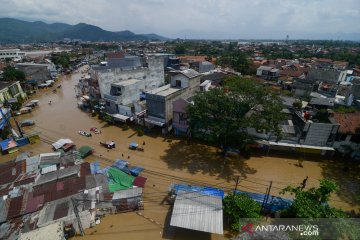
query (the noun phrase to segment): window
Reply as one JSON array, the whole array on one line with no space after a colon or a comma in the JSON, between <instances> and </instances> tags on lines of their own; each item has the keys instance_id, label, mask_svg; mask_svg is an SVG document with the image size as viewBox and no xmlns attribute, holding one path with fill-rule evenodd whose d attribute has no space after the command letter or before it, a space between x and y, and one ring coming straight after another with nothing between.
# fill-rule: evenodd
<instances>
[{"instance_id":1,"label":"window","mask_svg":"<svg viewBox=\"0 0 360 240\"><path fill-rule=\"evenodd\" d=\"M176 85L175 83L176 87L181 87L181 80L176 80Z\"/></svg>"}]
</instances>

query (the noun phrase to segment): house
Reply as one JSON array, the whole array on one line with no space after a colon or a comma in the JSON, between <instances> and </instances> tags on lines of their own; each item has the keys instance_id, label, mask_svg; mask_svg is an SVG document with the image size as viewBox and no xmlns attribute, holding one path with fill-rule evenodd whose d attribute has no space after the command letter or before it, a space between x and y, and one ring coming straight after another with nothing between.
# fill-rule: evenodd
<instances>
[{"instance_id":1,"label":"house","mask_svg":"<svg viewBox=\"0 0 360 240\"><path fill-rule=\"evenodd\" d=\"M269 80L273 80L277 79L280 75L280 71L279 69L268 66L260 66L257 70L256 75L264 79Z\"/></svg>"},{"instance_id":2,"label":"house","mask_svg":"<svg viewBox=\"0 0 360 240\"><path fill-rule=\"evenodd\" d=\"M360 112L356 112L354 113L334 113L333 116L334 121L340 125L337 138L334 144L334 148L336 148L339 152L344 153L350 153L352 157L357 158L355 157L360 157Z\"/></svg>"},{"instance_id":3,"label":"house","mask_svg":"<svg viewBox=\"0 0 360 240\"><path fill-rule=\"evenodd\" d=\"M109 52L105 54L107 65L107 66L112 67L127 68L131 69L135 68L140 67L142 66L141 59L139 56L129 56L124 53L126 52Z\"/></svg>"},{"instance_id":4,"label":"house","mask_svg":"<svg viewBox=\"0 0 360 240\"><path fill-rule=\"evenodd\" d=\"M354 100L360 100L360 78L353 78L352 83L351 92L354 98Z\"/></svg>"},{"instance_id":5,"label":"house","mask_svg":"<svg viewBox=\"0 0 360 240\"><path fill-rule=\"evenodd\" d=\"M145 82L141 80L133 79L122 81L115 83L111 83L110 94L104 94L105 104L106 111L111 114L119 114L124 115L130 117L133 113L131 105L140 100L140 94L145 88Z\"/></svg>"},{"instance_id":6,"label":"house","mask_svg":"<svg viewBox=\"0 0 360 240\"><path fill-rule=\"evenodd\" d=\"M95 92L99 92L100 96L106 100L105 95L110 95L111 87L113 83L117 83L131 79L135 79L140 80L144 82L144 86L142 91L146 91L154 89L164 85L165 81L164 76L164 63L162 58L152 57L147 59L145 59L143 65L139 67L131 68L123 68L115 66L94 66L90 72L92 80L93 81L97 82L97 84L90 84L96 86Z\"/></svg>"},{"instance_id":7,"label":"house","mask_svg":"<svg viewBox=\"0 0 360 240\"><path fill-rule=\"evenodd\" d=\"M173 103L173 121L172 123L175 135L186 135L190 132L188 132L189 129L187 112L186 110L189 104L191 104L190 102L181 98L176 100Z\"/></svg>"},{"instance_id":8,"label":"house","mask_svg":"<svg viewBox=\"0 0 360 240\"><path fill-rule=\"evenodd\" d=\"M51 77L51 70L54 67L50 64L45 64L27 63L19 63L15 65L16 68L24 72L25 74L27 80L28 78L28 83L34 84L35 86L39 82L43 82L49 80Z\"/></svg>"},{"instance_id":9,"label":"house","mask_svg":"<svg viewBox=\"0 0 360 240\"><path fill-rule=\"evenodd\" d=\"M296 78L292 85L292 92L294 92L295 96L300 97L305 97L310 95L313 91L315 87L315 81L307 79Z\"/></svg>"},{"instance_id":10,"label":"house","mask_svg":"<svg viewBox=\"0 0 360 240\"><path fill-rule=\"evenodd\" d=\"M8 58L16 60L20 60L25 56L25 52L21 52L20 49L3 49L5 50L0 50L0 59L3 60Z\"/></svg>"},{"instance_id":11,"label":"house","mask_svg":"<svg viewBox=\"0 0 360 240\"><path fill-rule=\"evenodd\" d=\"M0 81L0 103L4 103L5 100L8 100L12 98L16 98L20 97L23 99L27 98L26 97L26 93L23 90L21 86L19 81L7 81L9 82Z\"/></svg>"},{"instance_id":12,"label":"house","mask_svg":"<svg viewBox=\"0 0 360 240\"><path fill-rule=\"evenodd\" d=\"M295 111L293 119L294 123L298 128L300 133L299 136L299 143L305 145L318 146L322 147L326 146L331 147L333 144L340 125L331 121L329 118L328 121L322 121L315 118L309 119L310 114L305 112Z\"/></svg>"},{"instance_id":13,"label":"house","mask_svg":"<svg viewBox=\"0 0 360 240\"><path fill-rule=\"evenodd\" d=\"M328 83L338 83L340 80L341 82L341 75L340 77L341 71L336 70L324 69L317 69L313 68L311 69L310 69L306 77L306 79L310 81L319 83L323 82Z\"/></svg>"},{"instance_id":14,"label":"house","mask_svg":"<svg viewBox=\"0 0 360 240\"><path fill-rule=\"evenodd\" d=\"M173 106L173 102L178 99L182 98L187 99L195 95L198 90L199 92L200 80L200 74L192 69L185 70L172 72L170 84L164 86L150 91L146 92L146 98L147 116L144 121L150 126L157 126L164 127L164 132L172 130Z\"/></svg>"},{"instance_id":15,"label":"house","mask_svg":"<svg viewBox=\"0 0 360 240\"><path fill-rule=\"evenodd\" d=\"M309 101L309 105L317 109L324 109L333 108L335 103L335 99L333 98L312 98L310 102Z\"/></svg>"},{"instance_id":16,"label":"house","mask_svg":"<svg viewBox=\"0 0 360 240\"><path fill-rule=\"evenodd\" d=\"M215 65L210 62L206 61L198 61L190 63L190 67L199 72L199 73L203 73L208 72L215 69Z\"/></svg>"}]
</instances>

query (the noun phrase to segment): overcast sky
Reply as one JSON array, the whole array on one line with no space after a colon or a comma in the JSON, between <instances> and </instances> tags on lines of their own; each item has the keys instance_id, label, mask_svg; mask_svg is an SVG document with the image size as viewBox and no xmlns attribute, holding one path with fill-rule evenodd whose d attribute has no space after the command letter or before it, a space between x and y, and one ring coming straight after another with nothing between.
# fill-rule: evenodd
<instances>
[{"instance_id":1,"label":"overcast sky","mask_svg":"<svg viewBox=\"0 0 360 240\"><path fill-rule=\"evenodd\" d=\"M354 36L360 40L360 0L0 0L0 17L12 17L27 20L41 20L48 23L59 22L74 24L81 22L92 24L111 31L130 30L136 33L155 33L172 38L210 38L219 39L271 38L284 39L288 33L291 39L298 38L315 38L348 39Z\"/></svg>"}]
</instances>

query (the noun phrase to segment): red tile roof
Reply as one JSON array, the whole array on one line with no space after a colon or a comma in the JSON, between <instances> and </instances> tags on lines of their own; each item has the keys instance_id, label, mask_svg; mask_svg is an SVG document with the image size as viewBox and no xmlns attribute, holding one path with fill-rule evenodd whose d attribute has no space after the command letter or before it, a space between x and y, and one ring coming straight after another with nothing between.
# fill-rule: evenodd
<instances>
[{"instance_id":1,"label":"red tile roof","mask_svg":"<svg viewBox=\"0 0 360 240\"><path fill-rule=\"evenodd\" d=\"M357 130L358 132L360 129L360 112L355 112L357 113L334 113L334 117L336 121L336 122L340 124L340 128L339 131L340 133L349 134L355 134Z\"/></svg>"},{"instance_id":2,"label":"red tile roof","mask_svg":"<svg viewBox=\"0 0 360 240\"><path fill-rule=\"evenodd\" d=\"M108 52L107 54L106 52L106 57L109 59L123 58L125 57L125 53L123 52Z\"/></svg>"}]
</instances>

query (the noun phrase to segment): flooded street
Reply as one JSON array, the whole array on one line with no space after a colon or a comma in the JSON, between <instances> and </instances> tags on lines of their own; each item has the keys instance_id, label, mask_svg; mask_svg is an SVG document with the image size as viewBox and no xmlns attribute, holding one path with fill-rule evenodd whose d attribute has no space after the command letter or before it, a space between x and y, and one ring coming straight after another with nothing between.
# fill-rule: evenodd
<instances>
[{"instance_id":1,"label":"flooded street","mask_svg":"<svg viewBox=\"0 0 360 240\"><path fill-rule=\"evenodd\" d=\"M61 138L70 138L77 146L88 145L95 149L95 154L85 160L90 161L98 161L102 167L109 166L116 159L125 159L133 165L137 165L146 168L142 175L148 178L145 189L143 217L133 213L118 214L105 217L100 224L94 228L86 230L86 236L80 239L156 239L167 238L186 239L190 237L198 239L223 239L223 236L178 229L174 231L163 231L170 213L169 206L161 204L171 183L183 183L221 187L227 191L234 189L235 183L234 179L237 175L241 176L238 189L245 191L264 193L272 180L271 194L278 195L280 190L289 185L298 186L307 175L309 177L307 188L318 186L319 180L326 177L335 181L339 186L339 192L331 198L330 205L344 209L359 211L360 206L355 204L355 196L360 194L360 181L359 168L352 168L346 173L342 170L343 166L335 161L303 161L300 168L297 158L291 159L283 157L256 156L249 159L237 157L223 158L215 148L200 144L192 143L155 133L140 137L131 129L124 131L120 128L115 126L110 126L94 117L78 109L74 86L81 76L80 72L62 78L54 84L63 86L54 94L51 89L38 91L37 95L30 98L40 100L39 105L32 113L17 117L18 120L32 119L37 124L33 127L25 128L25 131L39 131L42 142L20 148L21 152L31 151L35 154L46 152L52 152L51 144ZM101 129L102 134L95 134L91 137L85 137L78 134L79 130L88 131L92 126ZM128 144L133 141L141 143L145 140L144 152L128 150ZM116 142L116 148L109 151L99 145L99 141L112 140ZM15 158L16 154L0 156L2 162Z\"/></svg>"}]
</instances>

